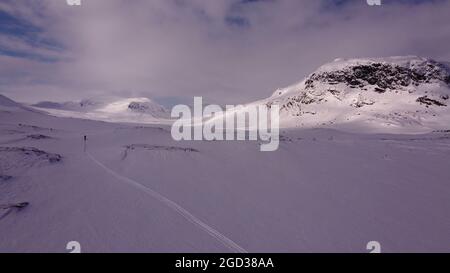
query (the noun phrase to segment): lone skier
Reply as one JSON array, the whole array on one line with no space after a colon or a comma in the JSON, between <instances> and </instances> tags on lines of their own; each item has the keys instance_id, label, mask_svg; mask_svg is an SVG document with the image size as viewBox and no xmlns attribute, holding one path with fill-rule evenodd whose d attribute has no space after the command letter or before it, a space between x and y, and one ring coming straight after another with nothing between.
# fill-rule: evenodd
<instances>
[{"instance_id":1,"label":"lone skier","mask_svg":"<svg viewBox=\"0 0 450 273\"><path fill-rule=\"evenodd\" d=\"M84 137L84 152L86 152L87 137L85 134Z\"/></svg>"}]
</instances>

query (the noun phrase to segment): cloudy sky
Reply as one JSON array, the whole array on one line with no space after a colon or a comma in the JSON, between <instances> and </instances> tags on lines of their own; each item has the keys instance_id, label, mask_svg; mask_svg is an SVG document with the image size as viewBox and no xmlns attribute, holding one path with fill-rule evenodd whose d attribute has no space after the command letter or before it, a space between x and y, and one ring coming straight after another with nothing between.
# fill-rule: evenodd
<instances>
[{"instance_id":1,"label":"cloudy sky","mask_svg":"<svg viewBox=\"0 0 450 273\"><path fill-rule=\"evenodd\" d=\"M35 102L43 100L62 101L103 96L145 96L167 105L192 101L192 96L203 96L207 102L223 104L247 102L269 96L276 88L287 86L300 80L319 66L336 58L403 55L420 55L450 62L450 0L384 0L381 7L370 7L364 0L82 0L82 6L68 6L65 0L0 0L0 93L23 102Z\"/></svg>"}]
</instances>

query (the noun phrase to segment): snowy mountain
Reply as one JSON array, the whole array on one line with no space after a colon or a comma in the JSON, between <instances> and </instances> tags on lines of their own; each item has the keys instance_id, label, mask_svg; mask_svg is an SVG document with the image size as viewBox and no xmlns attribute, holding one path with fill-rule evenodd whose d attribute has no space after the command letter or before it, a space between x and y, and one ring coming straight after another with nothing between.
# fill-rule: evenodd
<instances>
[{"instance_id":1,"label":"snowy mountain","mask_svg":"<svg viewBox=\"0 0 450 273\"><path fill-rule=\"evenodd\" d=\"M43 111L40 111L28 106L17 102L5 96L0 94L0 114L10 114L14 112L27 112L40 113Z\"/></svg>"},{"instance_id":2,"label":"snowy mountain","mask_svg":"<svg viewBox=\"0 0 450 273\"><path fill-rule=\"evenodd\" d=\"M368 130L381 131L394 131L419 132L450 127L450 69L448 64L439 62L429 59L412 56L400 57L336 60L321 67L299 83L282 89L276 90L270 98L255 103L260 104L280 104L280 122L282 127L334 127L352 129L363 127Z\"/></svg>"},{"instance_id":3,"label":"snowy mountain","mask_svg":"<svg viewBox=\"0 0 450 273\"><path fill-rule=\"evenodd\" d=\"M9 107L7 108L13 107L15 108L20 107L20 104L2 95L0 95L0 107L4 108Z\"/></svg>"},{"instance_id":4,"label":"snowy mountain","mask_svg":"<svg viewBox=\"0 0 450 273\"><path fill-rule=\"evenodd\" d=\"M55 115L67 117L76 117L97 120L124 122L148 122L152 123L156 120L165 119L169 119L169 112L162 106L147 98L124 98L119 99L86 99L79 102L66 102L60 103L45 101L33 105L33 107L43 109Z\"/></svg>"}]
</instances>

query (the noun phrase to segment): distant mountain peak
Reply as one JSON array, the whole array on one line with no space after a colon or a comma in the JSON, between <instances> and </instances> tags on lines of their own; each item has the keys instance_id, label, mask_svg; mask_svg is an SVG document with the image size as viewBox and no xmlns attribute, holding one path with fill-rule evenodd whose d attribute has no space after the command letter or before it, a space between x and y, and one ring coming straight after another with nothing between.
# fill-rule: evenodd
<instances>
[{"instance_id":1,"label":"distant mountain peak","mask_svg":"<svg viewBox=\"0 0 450 273\"><path fill-rule=\"evenodd\" d=\"M143 101L145 102L139 101L131 101L128 105L128 109L133 112L151 114L158 116L165 115L169 112L162 106L149 100L150 101Z\"/></svg>"}]
</instances>

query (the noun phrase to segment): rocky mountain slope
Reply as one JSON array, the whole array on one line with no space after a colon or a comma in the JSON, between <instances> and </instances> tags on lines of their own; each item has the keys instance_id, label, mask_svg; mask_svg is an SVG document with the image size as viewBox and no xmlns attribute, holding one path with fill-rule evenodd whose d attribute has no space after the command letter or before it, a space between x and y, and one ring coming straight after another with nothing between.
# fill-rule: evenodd
<instances>
[{"instance_id":1,"label":"rocky mountain slope","mask_svg":"<svg viewBox=\"0 0 450 273\"><path fill-rule=\"evenodd\" d=\"M412 56L400 57L357 59L344 60L338 59L321 67L301 82L283 89L276 90L270 98L257 102L269 105L280 104L281 126L286 127L338 127L350 129L364 127L369 130L382 131L426 131L450 127L450 69L447 63L442 63L429 59Z\"/></svg>"}]
</instances>

